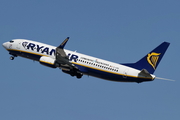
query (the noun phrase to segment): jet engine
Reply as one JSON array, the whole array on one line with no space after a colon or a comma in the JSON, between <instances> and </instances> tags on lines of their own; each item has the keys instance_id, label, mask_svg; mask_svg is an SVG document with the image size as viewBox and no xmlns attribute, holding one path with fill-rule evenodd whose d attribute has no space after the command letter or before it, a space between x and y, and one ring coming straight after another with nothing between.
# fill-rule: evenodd
<instances>
[{"instance_id":1,"label":"jet engine","mask_svg":"<svg viewBox=\"0 0 180 120\"><path fill-rule=\"evenodd\" d=\"M42 56L39 61L40 63L41 64L47 66L47 67L56 68L55 63L55 59L54 59L50 57Z\"/></svg>"}]
</instances>

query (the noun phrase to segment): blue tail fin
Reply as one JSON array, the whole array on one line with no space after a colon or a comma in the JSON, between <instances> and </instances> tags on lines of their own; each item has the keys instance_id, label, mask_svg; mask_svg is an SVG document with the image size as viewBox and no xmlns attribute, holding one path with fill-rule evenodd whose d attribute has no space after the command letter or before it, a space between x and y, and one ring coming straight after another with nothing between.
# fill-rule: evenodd
<instances>
[{"instance_id":1,"label":"blue tail fin","mask_svg":"<svg viewBox=\"0 0 180 120\"><path fill-rule=\"evenodd\" d=\"M167 49L170 44L171 43L165 42L164 42L161 44L149 53L144 57L135 63L126 64L122 64L124 65L135 68L136 69L140 70L145 69L151 74L153 74L161 60Z\"/></svg>"}]
</instances>

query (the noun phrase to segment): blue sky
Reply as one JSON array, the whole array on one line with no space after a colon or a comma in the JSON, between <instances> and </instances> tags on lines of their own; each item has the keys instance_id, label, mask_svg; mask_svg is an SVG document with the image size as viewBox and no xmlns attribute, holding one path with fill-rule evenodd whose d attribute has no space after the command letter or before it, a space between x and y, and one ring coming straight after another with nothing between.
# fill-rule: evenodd
<instances>
[{"instance_id":1,"label":"blue sky","mask_svg":"<svg viewBox=\"0 0 180 120\"><path fill-rule=\"evenodd\" d=\"M180 17L180 0L153 0L149 1L145 0L72 0L33 0L29 1L19 0L0 0L0 39L1 43L17 38L29 39L57 46L69 35L70 39L65 48L71 50L76 50L81 53L120 63L135 62L164 41L170 42L171 44L162 61L155 72L155 76L173 79L177 81L173 82L158 80L139 84L135 83L129 83L113 82L86 76L79 80L75 78L63 73L58 69L52 69L41 65L37 62L30 60L18 57L13 61L9 60L10 54L2 47L0 47L1 51L0 100L0 120L47 120L51 119L56 120L62 119L67 120L117 120L121 119L128 120L150 120L154 119L163 120L175 120L180 119L180 102L179 90L180 92L179 68L180 24L179 25Z\"/></svg>"}]
</instances>

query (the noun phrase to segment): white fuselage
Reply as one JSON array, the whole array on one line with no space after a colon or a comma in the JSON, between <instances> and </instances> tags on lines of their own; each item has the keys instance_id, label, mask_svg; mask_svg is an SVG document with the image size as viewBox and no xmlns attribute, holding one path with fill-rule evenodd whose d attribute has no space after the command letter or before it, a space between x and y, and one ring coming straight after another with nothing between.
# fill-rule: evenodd
<instances>
[{"instance_id":1,"label":"white fuselage","mask_svg":"<svg viewBox=\"0 0 180 120\"><path fill-rule=\"evenodd\" d=\"M139 76L139 74L141 71L127 66L112 62L101 59L83 54L76 52L68 50L64 50L66 54L69 58L69 61L73 64L78 67L80 71L84 74L97 77L104 79L115 81L132 82L137 82L138 80L147 81L152 81L155 77L153 74L151 78L143 76ZM16 39L11 41L14 41L12 42L7 42L2 45L10 52L10 54L19 56L27 58L34 60L39 61L40 57L45 56L55 59L55 51L56 47L38 42L33 41L24 39Z\"/></svg>"}]
</instances>

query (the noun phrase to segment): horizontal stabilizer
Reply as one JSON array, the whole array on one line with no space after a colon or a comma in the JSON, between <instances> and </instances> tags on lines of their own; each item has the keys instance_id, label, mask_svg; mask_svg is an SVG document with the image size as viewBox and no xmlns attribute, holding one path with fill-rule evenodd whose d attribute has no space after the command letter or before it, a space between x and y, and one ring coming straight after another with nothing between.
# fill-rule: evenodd
<instances>
[{"instance_id":1,"label":"horizontal stabilizer","mask_svg":"<svg viewBox=\"0 0 180 120\"><path fill-rule=\"evenodd\" d=\"M152 78L151 74L145 69L141 70L141 71L138 76L141 77L145 77Z\"/></svg>"}]
</instances>

